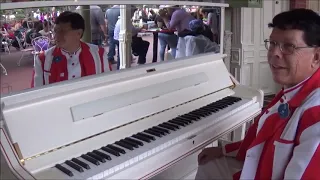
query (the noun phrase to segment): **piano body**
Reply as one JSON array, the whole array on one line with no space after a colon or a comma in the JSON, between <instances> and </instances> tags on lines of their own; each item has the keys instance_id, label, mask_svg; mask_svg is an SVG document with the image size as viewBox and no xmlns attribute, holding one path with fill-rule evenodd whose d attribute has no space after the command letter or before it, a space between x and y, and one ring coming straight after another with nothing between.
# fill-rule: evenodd
<instances>
[{"instance_id":1,"label":"piano body","mask_svg":"<svg viewBox=\"0 0 320 180\"><path fill-rule=\"evenodd\" d=\"M156 64L151 64L109 73L56 84L46 87L2 98L1 145L1 152L12 173L18 179L149 179L171 168L176 168L175 164L179 164L179 173L183 176L196 171L197 165L196 156L201 150L223 135L255 117L261 110L263 99L263 92L246 87L236 83L230 75L226 68L221 55L217 54L206 54L183 59Z\"/></svg>"}]
</instances>

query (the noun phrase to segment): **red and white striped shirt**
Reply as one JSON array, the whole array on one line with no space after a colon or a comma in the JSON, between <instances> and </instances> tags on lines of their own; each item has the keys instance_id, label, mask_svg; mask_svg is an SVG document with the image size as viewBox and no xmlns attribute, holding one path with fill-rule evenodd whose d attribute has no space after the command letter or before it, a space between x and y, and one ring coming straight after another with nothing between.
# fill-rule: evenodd
<instances>
[{"instance_id":1,"label":"red and white striped shirt","mask_svg":"<svg viewBox=\"0 0 320 180\"><path fill-rule=\"evenodd\" d=\"M254 125L250 127L243 141L238 142L225 145L223 149L226 156L234 156L237 160L245 162L242 171L234 174L234 179L292 179L311 180L320 179L320 88L320 69L310 77L310 78L294 87L289 89L283 89L273 100L267 108L258 118ZM278 110L280 104L288 103L290 111L288 118L280 117Z\"/></svg>"},{"instance_id":2,"label":"red and white striped shirt","mask_svg":"<svg viewBox=\"0 0 320 180\"><path fill-rule=\"evenodd\" d=\"M54 83L58 82L77 78L102 73L106 71L111 71L111 66L108 62L106 54L104 48L99 48L98 46L81 42L81 46L79 48L76 52L71 54L57 47L53 47L35 57L34 73L33 74L32 87L35 87Z\"/></svg>"}]
</instances>

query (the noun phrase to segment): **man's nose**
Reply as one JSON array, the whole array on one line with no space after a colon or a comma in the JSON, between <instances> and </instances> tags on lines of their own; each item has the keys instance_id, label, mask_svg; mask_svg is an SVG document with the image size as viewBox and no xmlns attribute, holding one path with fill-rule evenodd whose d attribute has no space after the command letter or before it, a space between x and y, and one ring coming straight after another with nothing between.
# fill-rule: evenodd
<instances>
[{"instance_id":1,"label":"man's nose","mask_svg":"<svg viewBox=\"0 0 320 180\"><path fill-rule=\"evenodd\" d=\"M282 57L282 53L279 45L276 46L271 49L270 50L269 48L268 55L272 57L281 58Z\"/></svg>"}]
</instances>

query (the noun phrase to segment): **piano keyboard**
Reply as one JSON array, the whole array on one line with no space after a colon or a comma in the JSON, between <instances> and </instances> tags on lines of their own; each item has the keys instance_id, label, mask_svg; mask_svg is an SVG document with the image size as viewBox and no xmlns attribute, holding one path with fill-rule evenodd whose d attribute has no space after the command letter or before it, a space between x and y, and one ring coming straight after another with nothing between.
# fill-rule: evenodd
<instances>
[{"instance_id":1,"label":"piano keyboard","mask_svg":"<svg viewBox=\"0 0 320 180\"><path fill-rule=\"evenodd\" d=\"M179 142L200 131L199 127L208 126L215 123L225 115L237 110L238 108L249 104L251 100L246 100L236 97L229 96L220 100L183 115L177 117L168 121L135 134L129 137L117 141L113 144L109 144L104 146L99 149L83 154L79 157L70 159L61 164L57 164L53 167L41 172L37 176L38 178L55 177L65 179L101 179L111 175L123 169L149 157Z\"/></svg>"}]
</instances>

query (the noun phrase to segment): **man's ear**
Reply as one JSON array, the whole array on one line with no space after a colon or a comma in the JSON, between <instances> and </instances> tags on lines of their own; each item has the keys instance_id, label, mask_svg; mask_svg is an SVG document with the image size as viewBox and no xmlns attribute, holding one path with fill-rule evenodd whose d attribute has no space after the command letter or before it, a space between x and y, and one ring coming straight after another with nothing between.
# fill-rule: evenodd
<instances>
[{"instance_id":1,"label":"man's ear","mask_svg":"<svg viewBox=\"0 0 320 180\"><path fill-rule=\"evenodd\" d=\"M312 65L314 68L314 64L315 65L319 66L320 64L320 48L316 48L315 51L314 57Z\"/></svg>"},{"instance_id":2,"label":"man's ear","mask_svg":"<svg viewBox=\"0 0 320 180\"><path fill-rule=\"evenodd\" d=\"M82 38L84 34L84 31L81 29L78 30L78 31L80 38Z\"/></svg>"}]
</instances>

